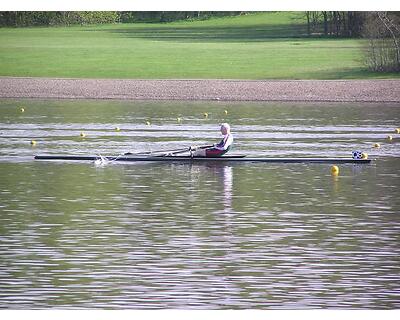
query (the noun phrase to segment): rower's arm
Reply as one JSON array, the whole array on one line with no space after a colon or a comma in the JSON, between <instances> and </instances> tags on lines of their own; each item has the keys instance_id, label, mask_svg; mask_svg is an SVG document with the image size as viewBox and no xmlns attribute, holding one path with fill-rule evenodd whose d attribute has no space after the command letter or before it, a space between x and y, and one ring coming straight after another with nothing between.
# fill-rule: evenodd
<instances>
[{"instance_id":1,"label":"rower's arm","mask_svg":"<svg viewBox=\"0 0 400 320\"><path fill-rule=\"evenodd\" d=\"M215 145L214 148L220 150L227 150L229 146L233 143L233 137L230 133L228 136L221 140L221 142Z\"/></svg>"}]
</instances>

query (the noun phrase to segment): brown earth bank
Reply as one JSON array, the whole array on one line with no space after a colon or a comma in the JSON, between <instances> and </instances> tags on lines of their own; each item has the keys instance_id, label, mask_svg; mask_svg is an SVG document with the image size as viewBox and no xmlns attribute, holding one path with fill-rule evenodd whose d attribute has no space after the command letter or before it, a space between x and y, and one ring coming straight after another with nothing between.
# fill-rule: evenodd
<instances>
[{"instance_id":1,"label":"brown earth bank","mask_svg":"<svg viewBox=\"0 0 400 320\"><path fill-rule=\"evenodd\" d=\"M171 80L97 79L74 79L40 78L0 77L0 98L28 98L51 99L112 99L151 100L200 100L235 101L288 101L311 102L400 102L400 80Z\"/></svg>"}]
</instances>

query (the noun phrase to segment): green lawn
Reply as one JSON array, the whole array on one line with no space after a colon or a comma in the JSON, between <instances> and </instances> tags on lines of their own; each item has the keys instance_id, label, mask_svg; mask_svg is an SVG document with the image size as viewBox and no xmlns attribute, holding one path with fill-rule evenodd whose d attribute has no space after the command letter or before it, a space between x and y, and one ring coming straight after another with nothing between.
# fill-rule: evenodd
<instances>
[{"instance_id":1,"label":"green lawn","mask_svg":"<svg viewBox=\"0 0 400 320\"><path fill-rule=\"evenodd\" d=\"M261 79L342 79L365 78L388 78L399 77L399 74L380 74L368 72L363 63L362 40L344 39L306 38L306 25L300 13L281 12L277 13L258 13L235 17L219 18L203 21L166 23L162 24L122 24L78 27L30 28L0 28L0 76L68 77L87 78L137 78L141 79L190 78Z\"/></svg>"}]
</instances>

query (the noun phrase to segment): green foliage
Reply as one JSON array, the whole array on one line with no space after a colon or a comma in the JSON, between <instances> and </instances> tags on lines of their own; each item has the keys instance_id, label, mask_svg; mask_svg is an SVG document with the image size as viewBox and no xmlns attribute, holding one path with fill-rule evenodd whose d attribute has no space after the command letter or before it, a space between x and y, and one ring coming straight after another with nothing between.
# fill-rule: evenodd
<instances>
[{"instance_id":1,"label":"green foliage","mask_svg":"<svg viewBox=\"0 0 400 320\"><path fill-rule=\"evenodd\" d=\"M91 11L88 11L86 12L78 12L77 14L79 18L81 24L91 24L89 25L98 24L106 24L118 22L119 16L117 12Z\"/></svg>"},{"instance_id":2,"label":"green foliage","mask_svg":"<svg viewBox=\"0 0 400 320\"><path fill-rule=\"evenodd\" d=\"M98 11L76 12L57 12L53 11L45 12L38 11L28 12L0 12L0 26L26 27L29 26L46 26L67 25L82 24L80 25L95 24L104 24L119 22L119 16L118 12L110 11Z\"/></svg>"},{"instance_id":3,"label":"green foliage","mask_svg":"<svg viewBox=\"0 0 400 320\"><path fill-rule=\"evenodd\" d=\"M8 12L0 12L0 26L26 27L29 26L45 26L68 25L80 24L81 25L106 24L119 22L128 23L147 22L151 23L176 21L181 20L204 20L213 17L218 17L238 15L242 12L208 12L192 11L188 12L182 11L178 12L166 11L125 12L107 11L63 12L59 11L52 11L14 12L10 11Z\"/></svg>"}]
</instances>

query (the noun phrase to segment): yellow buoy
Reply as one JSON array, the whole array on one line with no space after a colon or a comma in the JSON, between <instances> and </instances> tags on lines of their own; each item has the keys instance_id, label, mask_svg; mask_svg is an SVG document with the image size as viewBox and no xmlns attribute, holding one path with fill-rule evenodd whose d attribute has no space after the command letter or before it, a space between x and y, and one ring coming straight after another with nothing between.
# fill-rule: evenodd
<instances>
[{"instance_id":1,"label":"yellow buoy","mask_svg":"<svg viewBox=\"0 0 400 320\"><path fill-rule=\"evenodd\" d=\"M331 167L331 174L337 176L339 173L339 167L335 165Z\"/></svg>"},{"instance_id":2,"label":"yellow buoy","mask_svg":"<svg viewBox=\"0 0 400 320\"><path fill-rule=\"evenodd\" d=\"M400 128L396 128L395 131L397 134L400 134Z\"/></svg>"},{"instance_id":3,"label":"yellow buoy","mask_svg":"<svg viewBox=\"0 0 400 320\"><path fill-rule=\"evenodd\" d=\"M152 124L148 121L146 121L146 125L150 126L148 125Z\"/></svg>"},{"instance_id":4,"label":"yellow buoy","mask_svg":"<svg viewBox=\"0 0 400 320\"><path fill-rule=\"evenodd\" d=\"M22 106L20 109L21 114L22 113L26 111L25 110Z\"/></svg>"},{"instance_id":5,"label":"yellow buoy","mask_svg":"<svg viewBox=\"0 0 400 320\"><path fill-rule=\"evenodd\" d=\"M380 148L380 144L379 143L375 143L374 146L374 148Z\"/></svg>"},{"instance_id":6,"label":"yellow buoy","mask_svg":"<svg viewBox=\"0 0 400 320\"><path fill-rule=\"evenodd\" d=\"M120 131L120 129L121 128L117 127L116 126L115 131Z\"/></svg>"},{"instance_id":7,"label":"yellow buoy","mask_svg":"<svg viewBox=\"0 0 400 320\"><path fill-rule=\"evenodd\" d=\"M227 116L228 112L227 109L226 111L225 109L224 112Z\"/></svg>"},{"instance_id":8,"label":"yellow buoy","mask_svg":"<svg viewBox=\"0 0 400 320\"><path fill-rule=\"evenodd\" d=\"M361 155L362 159L368 159L368 154L365 152L364 151Z\"/></svg>"},{"instance_id":9,"label":"yellow buoy","mask_svg":"<svg viewBox=\"0 0 400 320\"><path fill-rule=\"evenodd\" d=\"M86 134L83 132L81 132L80 135L80 137L84 138L85 136L86 138Z\"/></svg>"},{"instance_id":10,"label":"yellow buoy","mask_svg":"<svg viewBox=\"0 0 400 320\"><path fill-rule=\"evenodd\" d=\"M388 135L387 138L387 140L392 141L393 139L394 138L390 135Z\"/></svg>"},{"instance_id":11,"label":"yellow buoy","mask_svg":"<svg viewBox=\"0 0 400 320\"><path fill-rule=\"evenodd\" d=\"M30 144L33 146L34 146L38 143L34 140L31 140Z\"/></svg>"},{"instance_id":12,"label":"yellow buoy","mask_svg":"<svg viewBox=\"0 0 400 320\"><path fill-rule=\"evenodd\" d=\"M177 122L181 122L182 120L179 116L177 119Z\"/></svg>"},{"instance_id":13,"label":"yellow buoy","mask_svg":"<svg viewBox=\"0 0 400 320\"><path fill-rule=\"evenodd\" d=\"M203 116L207 118L208 117L208 113L206 111L203 115L205 115Z\"/></svg>"}]
</instances>

